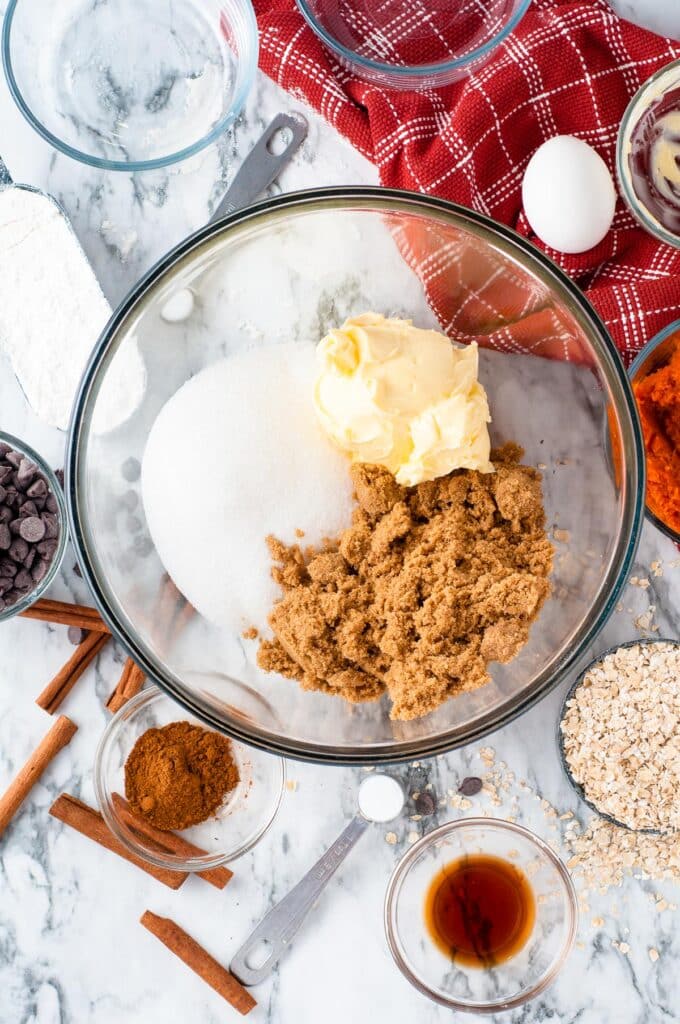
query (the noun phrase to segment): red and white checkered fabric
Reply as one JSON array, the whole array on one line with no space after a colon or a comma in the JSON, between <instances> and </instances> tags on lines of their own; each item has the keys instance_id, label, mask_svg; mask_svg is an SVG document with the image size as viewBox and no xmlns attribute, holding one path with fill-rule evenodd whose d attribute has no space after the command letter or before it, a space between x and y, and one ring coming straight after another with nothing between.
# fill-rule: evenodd
<instances>
[{"instance_id":1,"label":"red and white checkered fabric","mask_svg":"<svg viewBox=\"0 0 680 1024\"><path fill-rule=\"evenodd\" d=\"M410 189L455 201L511 226L540 245L528 226L521 207L521 181L529 158L541 143L557 134L573 134L591 144L604 158L613 174L618 126L629 99L651 74L680 55L680 45L619 19L604 0L535 0L521 23L481 70L450 86L423 94L394 92L360 81L338 64L303 21L292 0L254 0L261 36L261 68L282 87L313 106L377 166L383 185ZM613 227L602 244L584 255L566 256L541 246L584 290L601 315L627 363L656 332L680 315L680 251L654 240L641 229L619 199ZM483 302L499 308L504 325L481 340L498 347L556 355L560 344L560 326L531 307L531 295L508 295L505 280L502 294L493 294L493 282L487 282ZM425 282L434 310L452 334L465 330L452 303L447 273L438 283L435 276ZM417 240L406 239L403 244L417 247Z\"/></svg>"}]
</instances>

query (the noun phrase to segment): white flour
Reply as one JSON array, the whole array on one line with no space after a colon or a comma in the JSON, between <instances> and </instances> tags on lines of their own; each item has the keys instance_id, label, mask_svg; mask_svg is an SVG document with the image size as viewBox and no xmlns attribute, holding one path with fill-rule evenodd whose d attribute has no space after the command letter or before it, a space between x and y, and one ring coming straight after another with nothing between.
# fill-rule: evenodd
<instances>
[{"instance_id":1,"label":"white flour","mask_svg":"<svg viewBox=\"0 0 680 1024\"><path fill-rule=\"evenodd\" d=\"M27 400L40 419L60 429L67 428L76 391L90 353L112 311L74 235L55 203L46 196L16 186L0 190L0 351L8 356ZM112 429L127 419L138 405L145 387L145 370L136 346L129 345L112 363L105 394L96 407L95 428L102 432Z\"/></svg>"}]
</instances>

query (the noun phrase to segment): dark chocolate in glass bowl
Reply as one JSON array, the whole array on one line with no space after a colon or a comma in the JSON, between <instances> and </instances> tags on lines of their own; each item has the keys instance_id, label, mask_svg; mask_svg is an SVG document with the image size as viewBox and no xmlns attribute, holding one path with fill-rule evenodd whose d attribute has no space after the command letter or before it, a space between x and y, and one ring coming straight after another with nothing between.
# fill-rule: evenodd
<instances>
[{"instance_id":1,"label":"dark chocolate in glass bowl","mask_svg":"<svg viewBox=\"0 0 680 1024\"><path fill-rule=\"evenodd\" d=\"M66 549L68 537L66 507L62 488L54 472L41 456L27 444L14 436L0 430L0 451L4 452L7 446L36 468L30 484L43 480L47 487L47 494L53 499L50 503L54 511L48 509L49 515L45 517L56 521L58 532L56 537L44 537L34 542L24 542L25 547L33 549L33 560L30 564L24 560L24 570L31 578L32 585L10 603L6 599L8 591L0 586L0 624L27 609L45 593L59 571ZM22 568L14 558L8 558L8 551L3 548L0 552L0 584L15 579ZM0 523L9 526L9 521L5 523L7 505L4 500L11 481L0 479ZM53 550L51 556L44 559L36 545L48 542ZM22 513L16 505L12 511L12 519L19 518ZM8 561L14 564L13 577L9 576ZM39 519L45 509L38 507L36 511ZM24 500L30 500L30 495L24 494ZM17 537L12 535L11 540L15 541Z\"/></svg>"},{"instance_id":2,"label":"dark chocolate in glass bowl","mask_svg":"<svg viewBox=\"0 0 680 1024\"><path fill-rule=\"evenodd\" d=\"M81 566L104 616L146 673L193 715L240 740L286 755L323 763L372 764L430 756L477 739L517 717L547 693L575 666L614 608L632 562L643 517L644 485L641 435L629 382L613 343L582 293L539 251L512 231L468 210L434 198L395 190L354 187L316 190L269 199L201 230L162 259L117 309L95 349L78 395L69 442L66 486L73 533ZM558 527L553 592L531 629L529 642L511 663L491 666L491 683L455 698L427 717L409 723L390 720L388 700L356 706L259 671L238 638L195 615L182 634L165 643L154 636L153 610L164 568L150 543L131 550L123 508L129 485L116 470L130 457L141 461L149 431L163 405L192 374L218 359L276 336L313 347L326 329L367 310L411 318L419 326L435 326L430 300L448 303L453 337L483 340L494 330L502 351L480 347L480 375L491 402L493 444L514 439L525 447L527 464L543 467L547 524ZM136 414L116 432L99 436L92 428L92 416L112 385L111 369L129 344L138 344L147 365L148 389ZM197 294L196 315L171 329L160 313L171 294L188 286ZM236 681L227 692L219 681L221 672ZM511 337L504 328L520 318L521 326ZM262 694L263 705L253 704L252 693Z\"/></svg>"}]
</instances>

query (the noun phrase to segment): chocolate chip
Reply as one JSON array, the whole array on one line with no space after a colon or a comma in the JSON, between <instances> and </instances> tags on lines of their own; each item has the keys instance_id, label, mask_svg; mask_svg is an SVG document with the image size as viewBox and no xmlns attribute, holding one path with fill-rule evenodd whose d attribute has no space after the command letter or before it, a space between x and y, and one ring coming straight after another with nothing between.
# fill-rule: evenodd
<instances>
[{"instance_id":1,"label":"chocolate chip","mask_svg":"<svg viewBox=\"0 0 680 1024\"><path fill-rule=\"evenodd\" d=\"M0 483L4 484L12 475L13 471L11 466L4 466L0 465Z\"/></svg>"},{"instance_id":2,"label":"chocolate chip","mask_svg":"<svg viewBox=\"0 0 680 1024\"><path fill-rule=\"evenodd\" d=\"M51 513L56 513L58 510L58 504L56 499L53 494L49 493L46 499L45 508Z\"/></svg>"},{"instance_id":3,"label":"chocolate chip","mask_svg":"<svg viewBox=\"0 0 680 1024\"><path fill-rule=\"evenodd\" d=\"M434 797L429 791L420 792L415 802L415 806L417 813L423 816L430 816L435 812L436 802Z\"/></svg>"},{"instance_id":4,"label":"chocolate chip","mask_svg":"<svg viewBox=\"0 0 680 1024\"><path fill-rule=\"evenodd\" d=\"M89 632L77 626L70 626L68 629L68 641L75 646L80 645L87 636Z\"/></svg>"},{"instance_id":5,"label":"chocolate chip","mask_svg":"<svg viewBox=\"0 0 680 1024\"><path fill-rule=\"evenodd\" d=\"M37 556L36 548L30 547L23 561L23 567L28 570L30 570Z\"/></svg>"},{"instance_id":6,"label":"chocolate chip","mask_svg":"<svg viewBox=\"0 0 680 1024\"><path fill-rule=\"evenodd\" d=\"M38 468L36 464L27 458L22 458L19 464L15 478L16 483L19 488L26 490L34 479L38 472Z\"/></svg>"},{"instance_id":7,"label":"chocolate chip","mask_svg":"<svg viewBox=\"0 0 680 1024\"><path fill-rule=\"evenodd\" d=\"M35 562L31 570L31 575L35 584L40 583L47 573L50 564L45 559L38 558Z\"/></svg>"},{"instance_id":8,"label":"chocolate chip","mask_svg":"<svg viewBox=\"0 0 680 1024\"><path fill-rule=\"evenodd\" d=\"M48 487L46 481L41 477L40 477L34 481L26 491L27 496L32 499L41 498L47 495Z\"/></svg>"},{"instance_id":9,"label":"chocolate chip","mask_svg":"<svg viewBox=\"0 0 680 1024\"><path fill-rule=\"evenodd\" d=\"M20 526L19 533L22 538L28 542L35 543L42 540L46 532L46 525L44 521L36 516L29 516L22 520Z\"/></svg>"},{"instance_id":10,"label":"chocolate chip","mask_svg":"<svg viewBox=\"0 0 680 1024\"><path fill-rule=\"evenodd\" d=\"M18 570L16 564L9 558L5 557L5 558L0 559L0 576L13 578L16 574Z\"/></svg>"},{"instance_id":11,"label":"chocolate chip","mask_svg":"<svg viewBox=\"0 0 680 1024\"><path fill-rule=\"evenodd\" d=\"M11 445L4 442L0 442L0 458L5 458L8 453L12 450Z\"/></svg>"},{"instance_id":12,"label":"chocolate chip","mask_svg":"<svg viewBox=\"0 0 680 1024\"><path fill-rule=\"evenodd\" d=\"M64 488L64 470L60 468L55 471L55 476L62 489Z\"/></svg>"},{"instance_id":13,"label":"chocolate chip","mask_svg":"<svg viewBox=\"0 0 680 1024\"><path fill-rule=\"evenodd\" d=\"M483 781L478 777L471 776L473 777L466 777L461 783L459 787L458 792L464 796L468 797L477 795L483 789Z\"/></svg>"},{"instance_id":14,"label":"chocolate chip","mask_svg":"<svg viewBox=\"0 0 680 1024\"><path fill-rule=\"evenodd\" d=\"M9 550L12 543L12 536L8 527L5 523L0 524L0 550Z\"/></svg>"},{"instance_id":15,"label":"chocolate chip","mask_svg":"<svg viewBox=\"0 0 680 1024\"><path fill-rule=\"evenodd\" d=\"M6 488L6 495L4 501L6 505L13 508L17 508L20 504L21 498L16 488L12 484Z\"/></svg>"},{"instance_id":16,"label":"chocolate chip","mask_svg":"<svg viewBox=\"0 0 680 1024\"><path fill-rule=\"evenodd\" d=\"M23 596L20 592L13 588L4 595L4 601L6 606L13 606Z\"/></svg>"},{"instance_id":17,"label":"chocolate chip","mask_svg":"<svg viewBox=\"0 0 680 1024\"><path fill-rule=\"evenodd\" d=\"M58 541L55 539L46 539L36 544L36 549L39 555L47 559L51 559L55 553L58 546Z\"/></svg>"},{"instance_id":18,"label":"chocolate chip","mask_svg":"<svg viewBox=\"0 0 680 1024\"><path fill-rule=\"evenodd\" d=\"M26 591L32 588L33 584L33 580L31 574L27 570L23 569L19 571L14 579L14 587L18 590Z\"/></svg>"},{"instance_id":19,"label":"chocolate chip","mask_svg":"<svg viewBox=\"0 0 680 1024\"><path fill-rule=\"evenodd\" d=\"M0 483L0 503L4 502L7 492L5 488Z\"/></svg>"},{"instance_id":20,"label":"chocolate chip","mask_svg":"<svg viewBox=\"0 0 680 1024\"><path fill-rule=\"evenodd\" d=\"M13 511L6 505L0 505L0 524L5 523L9 523L14 517Z\"/></svg>"},{"instance_id":21,"label":"chocolate chip","mask_svg":"<svg viewBox=\"0 0 680 1024\"><path fill-rule=\"evenodd\" d=\"M13 584L13 579L6 577L0 577L0 596L2 596L6 593L12 588Z\"/></svg>"},{"instance_id":22,"label":"chocolate chip","mask_svg":"<svg viewBox=\"0 0 680 1024\"><path fill-rule=\"evenodd\" d=\"M50 513L43 513L41 519L45 526L45 535L47 539L54 539L59 537L59 524L56 516Z\"/></svg>"},{"instance_id":23,"label":"chocolate chip","mask_svg":"<svg viewBox=\"0 0 680 1024\"><path fill-rule=\"evenodd\" d=\"M125 460L121 466L121 472L124 479L129 482L133 482L139 479L141 472L141 466L139 461L135 457L130 457Z\"/></svg>"},{"instance_id":24,"label":"chocolate chip","mask_svg":"<svg viewBox=\"0 0 680 1024\"><path fill-rule=\"evenodd\" d=\"M28 543L20 537L16 537L12 541L8 551L9 555L15 562L23 564L30 549Z\"/></svg>"},{"instance_id":25,"label":"chocolate chip","mask_svg":"<svg viewBox=\"0 0 680 1024\"><path fill-rule=\"evenodd\" d=\"M19 535L21 526L25 520L19 518L15 518L8 523L10 531L13 535Z\"/></svg>"},{"instance_id":26,"label":"chocolate chip","mask_svg":"<svg viewBox=\"0 0 680 1024\"><path fill-rule=\"evenodd\" d=\"M6 462L10 464L14 469L18 469L24 457L18 452L11 449L7 451L4 457Z\"/></svg>"},{"instance_id":27,"label":"chocolate chip","mask_svg":"<svg viewBox=\"0 0 680 1024\"><path fill-rule=\"evenodd\" d=\"M23 501L20 506L20 514L22 518L37 516L38 512L36 504L32 500L28 499Z\"/></svg>"}]
</instances>

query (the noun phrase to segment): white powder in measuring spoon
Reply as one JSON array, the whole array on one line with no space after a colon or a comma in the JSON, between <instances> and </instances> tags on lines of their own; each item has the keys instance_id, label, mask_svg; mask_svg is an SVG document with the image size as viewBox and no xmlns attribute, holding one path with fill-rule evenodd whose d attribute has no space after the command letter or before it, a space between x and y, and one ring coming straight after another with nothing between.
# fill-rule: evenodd
<instances>
[{"instance_id":1,"label":"white powder in measuring spoon","mask_svg":"<svg viewBox=\"0 0 680 1024\"><path fill-rule=\"evenodd\" d=\"M359 809L363 817L370 821L378 823L384 823L394 820L402 811L405 801L404 791L400 783L392 777L381 773L377 773L369 776L363 780L359 788L358 801Z\"/></svg>"},{"instance_id":2,"label":"white powder in measuring spoon","mask_svg":"<svg viewBox=\"0 0 680 1024\"><path fill-rule=\"evenodd\" d=\"M311 397L316 370L314 347L311 342L261 345L212 364L184 384L166 403L151 429L142 465L142 491L147 523L159 557L178 588L205 618L237 635L250 626L266 630L268 612L281 592L271 578L271 560L265 540L270 533L287 543L318 544L351 524L352 490L348 459L330 445L317 421ZM296 536L297 529L304 530L304 539Z\"/></svg>"},{"instance_id":3,"label":"white powder in measuring spoon","mask_svg":"<svg viewBox=\"0 0 680 1024\"><path fill-rule=\"evenodd\" d=\"M11 186L0 190L0 352L8 357L27 400L39 418L57 428L66 430L77 389L92 349L110 315L111 309L75 236L55 202L45 195L24 188ZM110 430L127 420L139 403L145 389L145 368L135 344L128 342L111 364L104 389L95 409L94 426L99 433Z\"/></svg>"}]
</instances>

